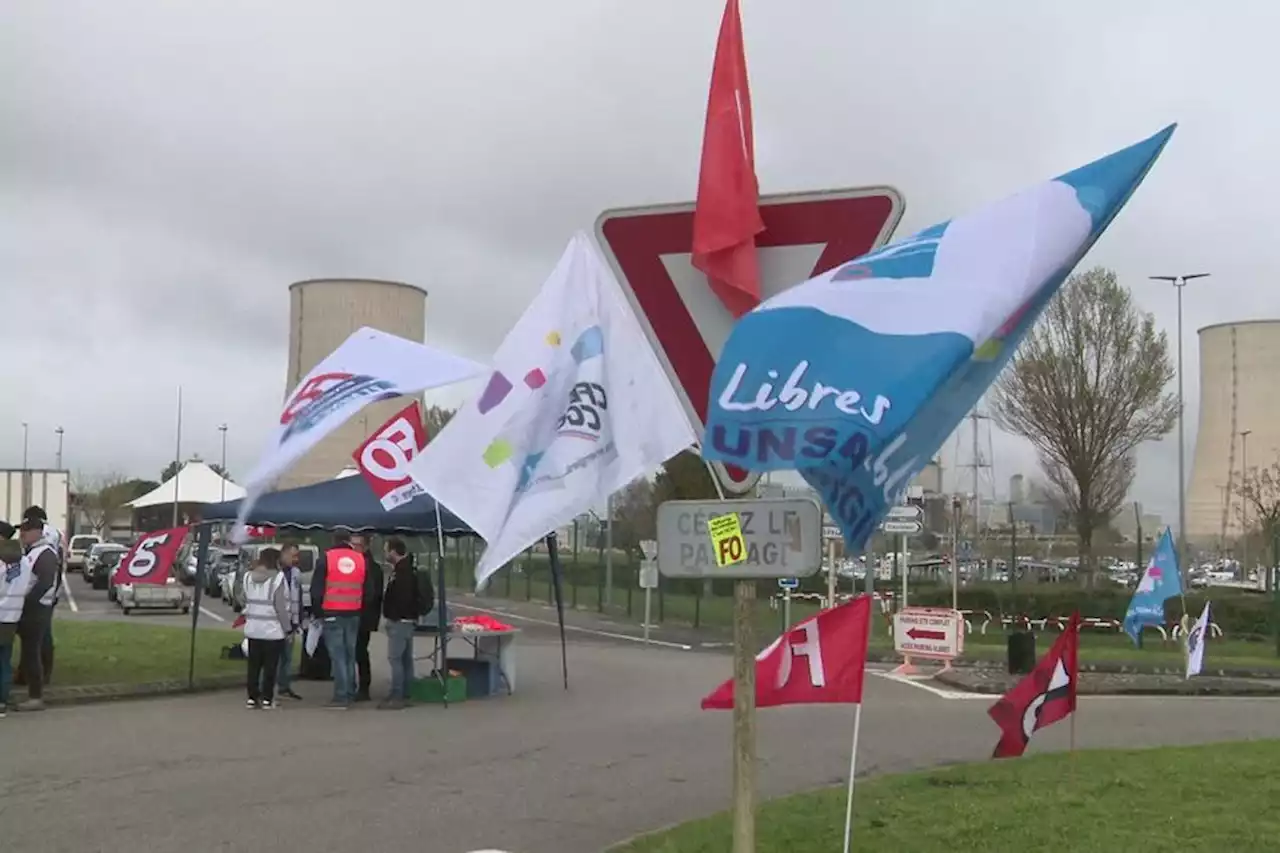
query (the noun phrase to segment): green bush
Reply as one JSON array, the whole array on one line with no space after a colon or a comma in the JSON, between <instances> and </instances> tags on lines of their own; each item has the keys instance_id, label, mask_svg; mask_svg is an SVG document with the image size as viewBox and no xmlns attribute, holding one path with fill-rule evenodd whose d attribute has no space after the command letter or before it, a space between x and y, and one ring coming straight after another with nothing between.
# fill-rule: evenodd
<instances>
[{"instance_id":1,"label":"green bush","mask_svg":"<svg viewBox=\"0 0 1280 853\"><path fill-rule=\"evenodd\" d=\"M1015 597L1007 584L980 584L962 588L959 593L959 607L964 610L989 611L995 619L1002 615L1024 615L1034 618L1066 616L1077 609L1083 617L1123 620L1133 591L1119 588L1088 590L1065 584L1020 585ZM1192 619L1198 617L1206 600L1212 601L1211 618L1226 634L1236 638L1262 637L1271 635L1272 603L1269 596L1237 590L1195 590L1186 596L1186 606ZM909 603L913 605L949 607L951 603L951 589L941 584L911 590ZM1181 598L1166 601L1166 622L1176 624L1183 614Z\"/></svg>"}]
</instances>

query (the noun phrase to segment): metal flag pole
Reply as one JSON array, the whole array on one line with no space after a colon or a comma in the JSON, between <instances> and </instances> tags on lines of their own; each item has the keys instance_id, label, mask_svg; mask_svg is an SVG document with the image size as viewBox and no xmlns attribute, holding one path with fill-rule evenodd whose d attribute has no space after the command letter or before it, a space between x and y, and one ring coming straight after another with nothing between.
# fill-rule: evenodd
<instances>
[{"instance_id":1,"label":"metal flag pole","mask_svg":"<svg viewBox=\"0 0 1280 853\"><path fill-rule=\"evenodd\" d=\"M851 841L854 794L855 788L856 766L862 711L862 703L860 702L856 705L849 768L843 846L843 853L849 853Z\"/></svg>"},{"instance_id":2,"label":"metal flag pole","mask_svg":"<svg viewBox=\"0 0 1280 853\"><path fill-rule=\"evenodd\" d=\"M174 494L171 526L175 528L179 526L179 481L181 470L182 399L182 387L178 386L175 451L175 471L173 479Z\"/></svg>"},{"instance_id":3,"label":"metal flag pole","mask_svg":"<svg viewBox=\"0 0 1280 853\"><path fill-rule=\"evenodd\" d=\"M448 644L450 627L447 612L447 597L444 558L444 536L439 502L432 496L435 519L437 527L437 569L436 574L437 596L437 627L439 639L440 659L437 668L442 684L446 707L448 690Z\"/></svg>"}]
</instances>

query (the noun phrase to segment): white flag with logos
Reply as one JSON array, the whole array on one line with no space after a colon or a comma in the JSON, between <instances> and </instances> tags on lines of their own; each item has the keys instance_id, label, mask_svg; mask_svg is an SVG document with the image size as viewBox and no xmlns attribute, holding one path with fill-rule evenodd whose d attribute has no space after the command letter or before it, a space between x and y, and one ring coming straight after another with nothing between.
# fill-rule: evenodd
<instances>
[{"instance_id":1,"label":"white flag with logos","mask_svg":"<svg viewBox=\"0 0 1280 853\"><path fill-rule=\"evenodd\" d=\"M288 397L273 433L257 464L245 482L247 492L238 514L234 537L240 542L253 504L266 488L320 441L366 405L463 381L483 374L488 369L476 362L378 330L363 326L307 374Z\"/></svg>"},{"instance_id":2,"label":"white flag with logos","mask_svg":"<svg viewBox=\"0 0 1280 853\"><path fill-rule=\"evenodd\" d=\"M433 496L485 538L488 545L476 569L477 584L482 587L493 572L549 532L607 499L610 494L655 469L696 440L672 387L612 277L587 237L581 232L572 239L549 279L496 351L493 370L482 393L462 407L410 465L410 474Z\"/></svg>"},{"instance_id":3,"label":"white flag with logos","mask_svg":"<svg viewBox=\"0 0 1280 853\"><path fill-rule=\"evenodd\" d=\"M1210 605L1207 601L1200 616L1187 634L1187 662L1186 679L1201 673L1203 668L1205 645L1210 629Z\"/></svg>"}]
</instances>

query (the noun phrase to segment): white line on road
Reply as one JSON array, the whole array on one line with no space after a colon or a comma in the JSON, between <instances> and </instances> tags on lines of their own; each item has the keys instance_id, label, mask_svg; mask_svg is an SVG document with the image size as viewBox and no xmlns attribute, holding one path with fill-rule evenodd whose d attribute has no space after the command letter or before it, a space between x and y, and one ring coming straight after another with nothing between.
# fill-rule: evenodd
<instances>
[{"instance_id":1,"label":"white line on road","mask_svg":"<svg viewBox=\"0 0 1280 853\"><path fill-rule=\"evenodd\" d=\"M537 619L504 611L487 609L458 603L450 601L448 605L478 612L531 623L554 627L558 627L558 622L554 621ZM595 630L566 624L564 630L577 632L600 637L630 641L641 644L645 644L643 637ZM688 651L694 649L691 645L651 639L648 644L658 646Z\"/></svg>"},{"instance_id":2,"label":"white line on road","mask_svg":"<svg viewBox=\"0 0 1280 853\"><path fill-rule=\"evenodd\" d=\"M885 679L921 689L941 698L950 700L959 699L984 699L988 701L994 701L997 697L986 694L962 692L943 689L927 683L920 679L889 672L870 671L875 675Z\"/></svg>"},{"instance_id":3,"label":"white line on road","mask_svg":"<svg viewBox=\"0 0 1280 853\"><path fill-rule=\"evenodd\" d=\"M65 569L61 571L61 577L62 589L65 594L68 606L74 614L79 612L79 607L71 590L70 586L67 581L67 575Z\"/></svg>"},{"instance_id":4,"label":"white line on road","mask_svg":"<svg viewBox=\"0 0 1280 853\"><path fill-rule=\"evenodd\" d=\"M212 611L201 605L199 608L199 612L219 622L227 622L226 618Z\"/></svg>"}]
</instances>

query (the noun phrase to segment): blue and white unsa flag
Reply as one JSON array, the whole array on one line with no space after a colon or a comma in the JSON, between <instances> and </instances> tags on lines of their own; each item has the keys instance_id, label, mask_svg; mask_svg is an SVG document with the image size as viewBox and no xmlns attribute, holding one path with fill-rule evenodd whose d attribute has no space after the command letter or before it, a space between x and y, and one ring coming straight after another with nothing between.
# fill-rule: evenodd
<instances>
[{"instance_id":1,"label":"blue and white unsa flag","mask_svg":"<svg viewBox=\"0 0 1280 853\"><path fill-rule=\"evenodd\" d=\"M1138 584L1127 608L1122 627L1136 644L1144 625L1163 625L1166 619L1164 604L1168 598L1181 595L1183 591L1178 559L1170 529L1166 527Z\"/></svg>"},{"instance_id":2,"label":"blue and white unsa flag","mask_svg":"<svg viewBox=\"0 0 1280 853\"><path fill-rule=\"evenodd\" d=\"M493 572L548 533L607 500L608 496L693 444L696 439L682 407L612 275L584 233L573 237L554 271L495 353L494 366L480 395L462 406L410 465L410 474L425 490L484 537L488 544L475 571L480 588Z\"/></svg>"},{"instance_id":3,"label":"blue and white unsa flag","mask_svg":"<svg viewBox=\"0 0 1280 853\"><path fill-rule=\"evenodd\" d=\"M987 390L1050 299L1142 181L1175 129L1172 125L1149 139L965 216L935 225L912 237L873 252L774 296L737 322L712 375L703 457L757 471L796 469L818 491L852 549L861 549L889 508Z\"/></svg>"}]
</instances>

